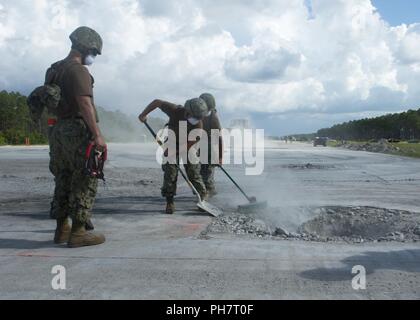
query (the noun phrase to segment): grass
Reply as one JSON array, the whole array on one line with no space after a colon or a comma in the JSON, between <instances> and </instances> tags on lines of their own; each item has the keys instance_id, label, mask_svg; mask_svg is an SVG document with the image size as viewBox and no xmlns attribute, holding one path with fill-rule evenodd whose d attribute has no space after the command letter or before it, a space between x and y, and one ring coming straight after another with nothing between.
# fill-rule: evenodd
<instances>
[{"instance_id":1,"label":"grass","mask_svg":"<svg viewBox=\"0 0 420 320\"><path fill-rule=\"evenodd\" d=\"M390 143L394 146L399 148L400 150L397 154L410 157L420 158L420 143L413 143L402 142L398 143Z\"/></svg>"},{"instance_id":2,"label":"grass","mask_svg":"<svg viewBox=\"0 0 420 320\"><path fill-rule=\"evenodd\" d=\"M327 146L332 147L337 147L337 146L342 143L340 141L332 140L327 142ZM370 141L358 141L350 140L346 140L346 142L355 145L362 145L367 143Z\"/></svg>"},{"instance_id":3,"label":"grass","mask_svg":"<svg viewBox=\"0 0 420 320\"><path fill-rule=\"evenodd\" d=\"M338 145L338 141L335 140L331 141L330 141L331 140L327 141L327 146L332 147L337 147Z\"/></svg>"},{"instance_id":4,"label":"grass","mask_svg":"<svg viewBox=\"0 0 420 320\"><path fill-rule=\"evenodd\" d=\"M390 144L401 149L397 152L393 152L392 154L397 155L411 157L416 158L420 158L420 143L418 143L398 142L400 143L392 143ZM346 141L349 143L357 145L365 144L369 142L370 141ZM339 141L328 141L328 146L332 147L336 147L339 145Z\"/></svg>"}]
</instances>

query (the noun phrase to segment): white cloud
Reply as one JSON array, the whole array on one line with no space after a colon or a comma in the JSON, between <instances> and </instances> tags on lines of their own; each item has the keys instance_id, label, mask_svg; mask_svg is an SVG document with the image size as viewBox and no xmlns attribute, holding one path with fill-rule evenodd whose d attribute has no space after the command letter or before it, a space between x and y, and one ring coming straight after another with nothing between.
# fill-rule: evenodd
<instances>
[{"instance_id":1,"label":"white cloud","mask_svg":"<svg viewBox=\"0 0 420 320\"><path fill-rule=\"evenodd\" d=\"M104 51L91 70L96 79L95 92L97 103L110 108L119 108L129 112L135 112L157 97L180 103L205 91L214 92L220 106L229 112L242 111L275 113L290 112L307 112L346 113L396 110L415 105L420 97L418 86L420 78L420 24L391 27L382 19L369 0L262 0L258 1L184 0L171 1L131 0L104 0L100 1L76 0L20 0L14 1L0 0L0 89L20 90L25 93L42 82L45 70L50 64L66 55L70 46L67 35L79 25L88 25L100 32L104 40Z\"/></svg>"},{"instance_id":2,"label":"white cloud","mask_svg":"<svg viewBox=\"0 0 420 320\"><path fill-rule=\"evenodd\" d=\"M300 54L290 51L284 48L277 49L266 48L262 47L255 49L248 47L240 48L231 59L226 61L225 68L226 75L231 79L242 82L258 82L281 81L286 75L287 69L299 67L302 57Z\"/></svg>"},{"instance_id":3,"label":"white cloud","mask_svg":"<svg viewBox=\"0 0 420 320\"><path fill-rule=\"evenodd\" d=\"M417 23L409 26L403 25L397 28L399 37L400 38L399 45L399 50L398 55L400 62L408 64L417 63L420 61L420 24Z\"/></svg>"}]
</instances>

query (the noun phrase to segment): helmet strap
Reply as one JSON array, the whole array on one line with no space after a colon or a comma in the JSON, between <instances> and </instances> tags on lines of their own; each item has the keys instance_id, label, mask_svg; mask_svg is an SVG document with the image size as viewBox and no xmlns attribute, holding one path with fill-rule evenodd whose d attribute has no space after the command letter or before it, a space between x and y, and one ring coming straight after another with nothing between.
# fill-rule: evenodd
<instances>
[{"instance_id":1,"label":"helmet strap","mask_svg":"<svg viewBox=\"0 0 420 320\"><path fill-rule=\"evenodd\" d=\"M79 45L75 44L73 44L71 48L74 50L78 51L81 55L83 59L87 56L89 52L88 51L87 49Z\"/></svg>"}]
</instances>

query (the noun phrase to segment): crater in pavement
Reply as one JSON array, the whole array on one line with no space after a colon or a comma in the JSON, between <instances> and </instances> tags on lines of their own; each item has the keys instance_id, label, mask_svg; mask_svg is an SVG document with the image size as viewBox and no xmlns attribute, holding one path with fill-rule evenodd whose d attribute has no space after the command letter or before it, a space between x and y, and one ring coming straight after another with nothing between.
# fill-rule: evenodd
<instances>
[{"instance_id":1,"label":"crater in pavement","mask_svg":"<svg viewBox=\"0 0 420 320\"><path fill-rule=\"evenodd\" d=\"M420 241L420 213L391 209L357 206L330 206L314 208L300 208L303 214L310 217L293 231L287 230L276 221L275 214L279 216L285 214L284 209L278 208L271 208L266 212L247 215L236 213L225 214L213 220L206 230L203 235L214 233L230 233L240 235L245 235L262 238L281 239L291 239L307 241L334 242L344 241L353 243L391 241L406 242L415 242Z\"/></svg>"}]
</instances>

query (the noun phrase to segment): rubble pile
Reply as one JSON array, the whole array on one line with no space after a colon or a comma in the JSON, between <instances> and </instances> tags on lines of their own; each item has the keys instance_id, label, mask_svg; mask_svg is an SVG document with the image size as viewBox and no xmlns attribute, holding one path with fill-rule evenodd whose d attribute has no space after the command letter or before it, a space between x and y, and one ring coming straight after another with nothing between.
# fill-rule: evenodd
<instances>
[{"instance_id":1,"label":"rubble pile","mask_svg":"<svg viewBox=\"0 0 420 320\"><path fill-rule=\"evenodd\" d=\"M327 207L320 208L317 217L305 223L298 229L298 233L310 237L315 237L319 240L324 241L336 241L341 240L354 242L399 241L416 241L420 240L420 214L399 210L368 207Z\"/></svg>"},{"instance_id":2,"label":"rubble pile","mask_svg":"<svg viewBox=\"0 0 420 320\"><path fill-rule=\"evenodd\" d=\"M268 237L272 235L272 231L267 225L264 221L242 214L236 213L232 213L219 216L207 227L207 232L216 233L233 233L239 235L251 235L259 237Z\"/></svg>"},{"instance_id":3,"label":"rubble pile","mask_svg":"<svg viewBox=\"0 0 420 320\"><path fill-rule=\"evenodd\" d=\"M357 151L363 151L379 153L387 153L391 154L396 153L401 150L399 149L401 148L396 147L388 142L387 140L383 139L376 142L369 142L361 144L352 143L350 142L344 141L338 144L337 147L345 148L350 150Z\"/></svg>"},{"instance_id":4,"label":"rubble pile","mask_svg":"<svg viewBox=\"0 0 420 320\"><path fill-rule=\"evenodd\" d=\"M260 238L287 239L322 242L345 242L354 243L394 241L401 242L415 242L420 241L420 214L401 210L366 207L349 207L331 206L331 207L312 208L314 218L304 223L294 232L290 232L282 227L255 217L237 213L226 214L215 219L207 228L206 233L230 233L240 235L247 235Z\"/></svg>"}]
</instances>

